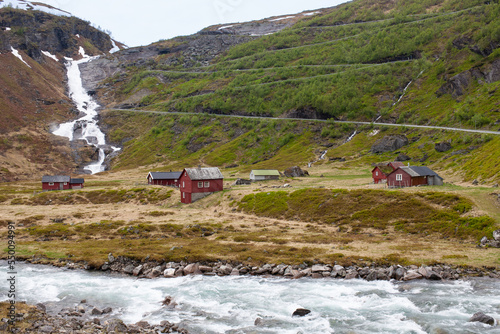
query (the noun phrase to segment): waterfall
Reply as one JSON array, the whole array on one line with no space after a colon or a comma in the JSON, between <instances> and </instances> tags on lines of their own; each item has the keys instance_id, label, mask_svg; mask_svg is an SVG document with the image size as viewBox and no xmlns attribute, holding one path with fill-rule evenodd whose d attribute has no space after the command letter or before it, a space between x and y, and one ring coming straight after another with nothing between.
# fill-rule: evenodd
<instances>
[{"instance_id":1,"label":"waterfall","mask_svg":"<svg viewBox=\"0 0 500 334\"><path fill-rule=\"evenodd\" d=\"M93 174L105 171L104 161L106 155L104 149L106 146L105 136L97 124L97 119L99 105L87 92L83 87L79 65L91 61L98 57L90 57L86 55L82 47L80 47L80 53L83 59L77 60L70 58L65 58L67 71L69 97L72 99L78 111L85 115L76 120L60 124L53 134L60 136L66 137L71 141L82 139L86 140L87 144L94 146L99 150L99 156L97 161L86 166L83 168ZM109 147L114 151L121 150L118 147Z\"/></svg>"}]
</instances>

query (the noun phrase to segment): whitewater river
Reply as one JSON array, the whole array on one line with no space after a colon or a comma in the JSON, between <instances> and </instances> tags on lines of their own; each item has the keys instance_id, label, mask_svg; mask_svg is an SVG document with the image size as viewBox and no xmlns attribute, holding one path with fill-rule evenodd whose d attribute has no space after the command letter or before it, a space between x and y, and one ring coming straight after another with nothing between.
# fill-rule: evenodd
<instances>
[{"instance_id":1,"label":"whitewater river","mask_svg":"<svg viewBox=\"0 0 500 334\"><path fill-rule=\"evenodd\" d=\"M112 317L118 317L128 324L143 320L155 325L163 320L178 323L192 333L323 333L500 333L500 327L495 328L479 323L471 323L467 320L476 312L481 311L495 318L500 318L500 280L476 279L468 281L439 282L419 281L401 283L384 281L368 282L362 280L310 279L293 280L277 278L249 277L219 277L193 276L167 279L163 278L149 280L103 273L61 269L48 266L19 264L17 268L17 285L18 299L34 304L42 302L52 311L67 307L75 307L84 299L90 304L100 308L113 307ZM298 308L307 308L313 312L303 318L290 316ZM178 305L174 308L163 307L161 303L166 296L171 296ZM7 289L6 284L0 284L0 293L6 300ZM6 276L6 263L0 261L0 267ZM258 326L253 325L258 317L264 321Z\"/></svg>"}]
</instances>

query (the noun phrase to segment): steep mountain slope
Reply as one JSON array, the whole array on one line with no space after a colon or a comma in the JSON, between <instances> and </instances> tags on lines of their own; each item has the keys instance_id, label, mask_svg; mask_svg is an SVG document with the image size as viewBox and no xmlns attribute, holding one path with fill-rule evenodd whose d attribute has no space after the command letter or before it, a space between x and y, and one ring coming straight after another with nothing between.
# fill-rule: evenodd
<instances>
[{"instance_id":1,"label":"steep mountain slope","mask_svg":"<svg viewBox=\"0 0 500 334\"><path fill-rule=\"evenodd\" d=\"M89 23L73 17L55 15L40 11L19 9L5 7L0 9L0 181L37 176L45 173L58 172L74 172L76 165L74 152L67 141L50 133L51 126L77 116L70 100L66 95L66 72L64 64L64 57L78 58L80 46L89 54L101 54L109 52L113 47L113 43L108 35L90 26Z\"/></svg>"},{"instance_id":2,"label":"steep mountain slope","mask_svg":"<svg viewBox=\"0 0 500 334\"><path fill-rule=\"evenodd\" d=\"M208 29L188 38L157 43L158 52L144 55L140 61L123 58L117 61L128 69L106 80L106 85L114 94L110 105L132 106L165 111L203 111L216 113L272 116L295 115L315 118L432 124L498 128L499 121L498 110L500 70L499 50L500 40L499 8L498 1L462 1L437 0L428 2L414 1L354 1L311 16L301 16L290 28L243 43L225 42L238 38L241 31L234 28ZM201 40L206 33L215 34L226 47L214 52L220 54L212 60L201 50L193 51L189 40Z\"/></svg>"},{"instance_id":3,"label":"steep mountain slope","mask_svg":"<svg viewBox=\"0 0 500 334\"><path fill-rule=\"evenodd\" d=\"M192 36L182 37L120 52L88 64L84 72L90 90L96 90L101 102L111 108L128 108L172 112L177 111L216 114L284 117L446 126L495 130L500 130L500 6L498 2L473 0L389 1L360 0L318 11L246 23L210 27ZM500 143L495 136L402 129L396 130L380 127L325 124L312 126L282 125L275 131L276 124L253 123L194 116L152 116L114 111L103 115L102 121L108 126L111 140L124 146L123 154L111 163L116 169L164 161L165 168L201 162L221 166L256 164L260 167L282 166L285 161L306 163L317 158L327 149L332 158L347 156L363 164L396 159L400 153L417 164L428 164L439 170L454 172L469 180L476 178L499 182L500 168L491 152L498 152ZM369 148L383 136L404 134L411 138L410 145L393 153L375 154ZM435 151L435 144L450 142L450 152ZM298 156L287 150L291 147L305 147ZM343 145L354 132L358 134L352 144ZM230 152L239 149L249 154ZM126 125L133 121L133 128Z\"/></svg>"}]
</instances>

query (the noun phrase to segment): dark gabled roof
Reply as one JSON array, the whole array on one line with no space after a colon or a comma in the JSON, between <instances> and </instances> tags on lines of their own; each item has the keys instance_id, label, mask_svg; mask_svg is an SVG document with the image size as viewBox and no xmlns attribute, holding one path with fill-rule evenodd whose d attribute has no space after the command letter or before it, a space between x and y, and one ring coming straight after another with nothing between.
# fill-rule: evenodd
<instances>
[{"instance_id":1,"label":"dark gabled roof","mask_svg":"<svg viewBox=\"0 0 500 334\"><path fill-rule=\"evenodd\" d=\"M212 167L214 168L208 167L210 168L185 168L185 170L191 180L206 180L223 179L223 175L217 167Z\"/></svg>"},{"instance_id":2,"label":"dark gabled roof","mask_svg":"<svg viewBox=\"0 0 500 334\"><path fill-rule=\"evenodd\" d=\"M399 170L403 170L404 171L412 177L429 176L436 176L442 179L437 173L433 171L429 168L424 166L402 166L404 167L400 167L392 172L391 174Z\"/></svg>"},{"instance_id":3,"label":"dark gabled roof","mask_svg":"<svg viewBox=\"0 0 500 334\"><path fill-rule=\"evenodd\" d=\"M175 180L179 179L182 173L183 172L151 172L147 175L151 175L151 178L155 180Z\"/></svg>"},{"instance_id":4,"label":"dark gabled roof","mask_svg":"<svg viewBox=\"0 0 500 334\"><path fill-rule=\"evenodd\" d=\"M71 179L70 183L73 184L83 184L84 182L84 178L71 178Z\"/></svg>"},{"instance_id":5,"label":"dark gabled roof","mask_svg":"<svg viewBox=\"0 0 500 334\"><path fill-rule=\"evenodd\" d=\"M48 183L59 182L70 182L70 176L60 175L50 176L46 175L42 177L42 181L43 183L50 182Z\"/></svg>"},{"instance_id":6,"label":"dark gabled roof","mask_svg":"<svg viewBox=\"0 0 500 334\"><path fill-rule=\"evenodd\" d=\"M397 162L390 162L386 165L392 168L397 169L398 167L402 167L406 165L402 162L401 162L395 161Z\"/></svg>"}]
</instances>

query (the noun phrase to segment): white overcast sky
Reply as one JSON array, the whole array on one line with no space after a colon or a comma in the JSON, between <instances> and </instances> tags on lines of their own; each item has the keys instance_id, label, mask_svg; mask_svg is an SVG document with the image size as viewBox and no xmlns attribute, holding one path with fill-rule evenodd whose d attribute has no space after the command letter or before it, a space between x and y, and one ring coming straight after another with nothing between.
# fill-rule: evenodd
<instances>
[{"instance_id":1,"label":"white overcast sky","mask_svg":"<svg viewBox=\"0 0 500 334\"><path fill-rule=\"evenodd\" d=\"M110 30L113 38L130 46L146 45L162 39L167 39L177 36L192 34L210 25L247 21L265 18L272 16L297 13L303 11L335 6L347 0L206 0L36 0L69 12L78 17L89 21L105 30Z\"/></svg>"}]
</instances>

